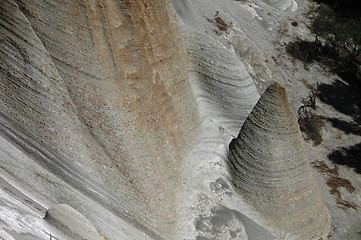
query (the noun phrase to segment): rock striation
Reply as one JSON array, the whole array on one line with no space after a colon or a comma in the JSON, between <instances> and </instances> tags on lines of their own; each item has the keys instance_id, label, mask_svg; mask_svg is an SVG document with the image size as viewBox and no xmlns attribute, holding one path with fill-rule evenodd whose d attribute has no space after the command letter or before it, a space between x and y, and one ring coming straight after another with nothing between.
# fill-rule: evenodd
<instances>
[{"instance_id":1,"label":"rock striation","mask_svg":"<svg viewBox=\"0 0 361 240\"><path fill-rule=\"evenodd\" d=\"M234 184L244 199L253 205L262 215L270 228L282 239L319 239L328 235L330 228L330 219L317 185L310 165L307 158L296 117L288 100L285 88L278 83L274 83L268 87L246 120L237 138L232 140L229 147L229 164Z\"/></svg>"},{"instance_id":2,"label":"rock striation","mask_svg":"<svg viewBox=\"0 0 361 240\"><path fill-rule=\"evenodd\" d=\"M298 6L295 0L263 0L263 1L276 8L282 11L291 11L293 12L297 10Z\"/></svg>"},{"instance_id":3,"label":"rock striation","mask_svg":"<svg viewBox=\"0 0 361 240\"><path fill-rule=\"evenodd\" d=\"M76 239L99 240L105 239L96 231L95 227L85 217L70 206L63 204L59 204L52 207L47 210L45 218L46 222L59 229L63 231L67 232L70 238L73 237Z\"/></svg>"},{"instance_id":4,"label":"rock striation","mask_svg":"<svg viewBox=\"0 0 361 240\"><path fill-rule=\"evenodd\" d=\"M0 128L2 135L23 149L41 166L67 182L71 187L93 199L110 210L140 226L147 226L162 235L170 235L177 216L176 194L184 152L196 132L199 121L196 101L187 77L188 70L186 52L182 46L174 9L169 1L61 1L43 0L35 2L4 0L0 9ZM57 196L58 201L71 205L71 197Z\"/></svg>"},{"instance_id":5,"label":"rock striation","mask_svg":"<svg viewBox=\"0 0 361 240\"><path fill-rule=\"evenodd\" d=\"M230 186L227 167L227 150L229 141L236 135L259 98L255 83L243 63L242 55L253 51L247 47L257 43L247 43L241 55L229 43L219 40L233 37L243 43L237 23L253 21L257 26L252 32L263 31L265 26L254 7L243 5L236 1L225 2L220 0L174 1L185 23L195 23L187 26L177 17L170 0L92 0L86 1L58 0L2 0L0 8L0 221L5 224L0 230L0 239L49 239L49 235L59 239L169 239L227 238L274 239L274 235L260 223L257 215ZM292 234L309 231L321 235L307 224L302 228L298 219L313 219L310 211L298 212L307 203L301 195L313 199L316 205L308 205L322 216L312 222L327 220L324 209L311 175L300 156L301 169L275 157L280 169L288 169L287 174L280 176L276 170L253 175L255 186L245 180L244 195L259 202L257 210L262 213L272 209L271 220L277 214L288 224L287 212L274 198L286 199L286 192L301 199L289 201L289 205L295 209L294 227L282 229ZM276 126L274 121L278 117L261 118L263 128L253 129L248 122L244 127L256 131L243 140L249 145L233 145L231 155L235 183L241 186L242 178L239 152L240 146L251 146L255 143L265 150L274 141L259 141L267 126ZM274 142L278 152L288 151L287 147L281 148L279 143L294 141L291 133ZM216 21L221 21L221 16L230 31L214 31ZM272 190L272 182L279 182L276 190L252 193L262 187ZM265 104L263 111L278 112L278 108L271 104ZM263 68L268 61L253 57L252 61ZM300 194L292 194L294 189L303 184L311 190L297 190ZM215 183L209 188L212 179L222 183L223 190L215 188ZM278 1L282 7L293 1ZM44 224L41 215L48 209ZM269 5L261 4L269 10L274 10ZM276 79L268 76L264 75L263 79ZM307 179L301 181L298 173ZM263 182L258 179L267 174ZM288 180L281 183L280 178ZM233 14L227 14L232 9Z\"/></svg>"}]
</instances>

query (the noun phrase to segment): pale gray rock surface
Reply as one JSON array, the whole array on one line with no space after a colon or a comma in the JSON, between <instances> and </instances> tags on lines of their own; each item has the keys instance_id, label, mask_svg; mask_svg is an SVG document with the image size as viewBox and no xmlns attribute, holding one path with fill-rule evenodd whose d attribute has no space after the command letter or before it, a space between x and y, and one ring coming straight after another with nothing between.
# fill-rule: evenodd
<instances>
[{"instance_id":1,"label":"pale gray rock surface","mask_svg":"<svg viewBox=\"0 0 361 240\"><path fill-rule=\"evenodd\" d=\"M50 224L63 231L72 238L77 239L95 240L99 240L103 239L92 224L81 214L75 210L71 207L65 204L58 204L48 209L46 212L45 220Z\"/></svg>"},{"instance_id":2,"label":"pale gray rock surface","mask_svg":"<svg viewBox=\"0 0 361 240\"><path fill-rule=\"evenodd\" d=\"M244 122L264 90L271 81L283 82L283 76L275 67L271 57L274 42L259 38L265 30L272 40L278 35L273 26L281 19L287 18L276 8L283 9L290 1L281 1L275 8L260 1L245 4L237 1L172 1L159 0L145 1L26 1L3 0L0 9L0 152L1 215L0 236L6 239L49 239L50 234L54 239L76 238L76 233L67 236L65 224L49 225L43 218L46 211L60 204L71 205L76 213L63 216L62 222L73 219L79 213L94 233L105 239L247 239L251 240L276 239L277 229L265 224L263 215L243 198L233 186L227 163L229 141L236 137ZM217 15L229 27L224 31L219 29ZM280 18L266 17L275 10Z\"/></svg>"},{"instance_id":3,"label":"pale gray rock surface","mask_svg":"<svg viewBox=\"0 0 361 240\"><path fill-rule=\"evenodd\" d=\"M263 1L276 8L282 11L296 11L297 9L297 2L294 0L263 0Z\"/></svg>"},{"instance_id":4,"label":"pale gray rock surface","mask_svg":"<svg viewBox=\"0 0 361 240\"><path fill-rule=\"evenodd\" d=\"M277 229L278 236L282 239L325 239L330 231L330 217L326 208L309 163L296 117L290 104L284 87L278 83L274 83L267 88L243 125L238 137L232 140L230 144L229 163L233 177L233 181L239 190L241 195L257 209L265 217L267 224Z\"/></svg>"}]
</instances>

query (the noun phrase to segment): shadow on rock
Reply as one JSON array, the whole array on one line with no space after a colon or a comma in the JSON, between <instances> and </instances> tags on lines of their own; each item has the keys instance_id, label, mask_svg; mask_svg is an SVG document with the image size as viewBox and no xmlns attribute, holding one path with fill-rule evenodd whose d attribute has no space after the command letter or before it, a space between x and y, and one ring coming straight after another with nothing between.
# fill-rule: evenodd
<instances>
[{"instance_id":1,"label":"shadow on rock","mask_svg":"<svg viewBox=\"0 0 361 240\"><path fill-rule=\"evenodd\" d=\"M349 85L344 83L339 80L335 80L333 84L320 84L318 87L319 95L319 99L323 102L327 104L332 106L337 111L346 115L353 117L354 121L358 123L361 123L360 112L360 93L358 92L359 86Z\"/></svg>"},{"instance_id":2,"label":"shadow on rock","mask_svg":"<svg viewBox=\"0 0 361 240\"><path fill-rule=\"evenodd\" d=\"M352 134L361 136L361 125L351 121L347 121L341 120L337 118L326 118L332 125L333 127L338 129L342 131L346 134Z\"/></svg>"},{"instance_id":3,"label":"shadow on rock","mask_svg":"<svg viewBox=\"0 0 361 240\"><path fill-rule=\"evenodd\" d=\"M277 239L276 237L263 227L258 224L237 210L228 208L222 205L219 205L212 208L210 213L204 215L200 215L195 221L194 224L199 236L196 237L196 240L205 240L228 239L266 239L273 240Z\"/></svg>"},{"instance_id":4,"label":"shadow on rock","mask_svg":"<svg viewBox=\"0 0 361 240\"><path fill-rule=\"evenodd\" d=\"M319 99L325 103L332 106L337 111L353 118L353 121L347 121L336 118L327 118L334 128L336 128L347 134L351 134L361 136L361 119L360 108L361 104L360 89L360 84L356 84L349 85L337 80L332 84L320 84L318 89L319 91ZM356 173L361 174L361 142L355 145L346 147L341 147L331 152L328 156L329 159L336 164L347 166L354 169Z\"/></svg>"},{"instance_id":5,"label":"shadow on rock","mask_svg":"<svg viewBox=\"0 0 361 240\"><path fill-rule=\"evenodd\" d=\"M340 165L344 165L354 169L356 173L357 173L361 174L361 143L356 144L356 145L348 147L343 147L336 150L335 150L328 155L328 158L335 163Z\"/></svg>"}]
</instances>

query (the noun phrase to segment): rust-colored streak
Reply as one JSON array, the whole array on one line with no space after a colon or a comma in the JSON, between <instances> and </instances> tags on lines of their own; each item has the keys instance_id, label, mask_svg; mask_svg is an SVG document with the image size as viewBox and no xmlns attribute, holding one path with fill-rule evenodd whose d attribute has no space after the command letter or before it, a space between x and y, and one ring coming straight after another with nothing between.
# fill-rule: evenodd
<instances>
[{"instance_id":1,"label":"rust-colored streak","mask_svg":"<svg viewBox=\"0 0 361 240\"><path fill-rule=\"evenodd\" d=\"M123 1L111 0L70 1L41 0L33 2L19 1L31 25L49 53L71 99L80 122L86 131L80 131L82 136L96 146L84 151L95 152L94 156L85 159L92 162L92 174L107 186L118 200L129 203L138 216L143 217L160 232L171 235L171 225L177 217L176 197L181 167L186 146L192 140L194 130L198 124L198 112L192 89L187 79L188 67L186 55L170 1L160 0L127 0ZM77 161L70 157L66 161L73 162ZM102 152L102 157L97 157L98 152Z\"/></svg>"}]
</instances>

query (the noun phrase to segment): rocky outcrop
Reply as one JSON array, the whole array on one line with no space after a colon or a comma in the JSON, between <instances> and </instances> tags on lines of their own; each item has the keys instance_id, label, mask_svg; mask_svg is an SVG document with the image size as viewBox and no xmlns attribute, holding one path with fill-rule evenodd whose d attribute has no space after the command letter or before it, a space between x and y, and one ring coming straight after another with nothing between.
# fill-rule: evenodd
<instances>
[{"instance_id":1,"label":"rocky outcrop","mask_svg":"<svg viewBox=\"0 0 361 240\"><path fill-rule=\"evenodd\" d=\"M230 28L241 28L231 21L242 21L243 16L253 17L258 16L253 7L238 6L239 2L233 1L228 5L219 0L215 6L206 1L177 1L182 15L198 29L186 26L178 19L169 0L102 0L98 1L46 0L31 1L19 0L3 0L0 7L0 184L4 194L0 194L0 208L6 213L0 212L0 221L6 223L5 232L0 230L0 238L10 239L23 237L47 239L56 226L58 235L50 235L60 239L82 238L86 234L79 229L84 222L89 234L83 238L128 239L140 240L149 239L241 238L272 239L274 234L270 233L230 186L226 164L228 142L236 135L259 98L255 84L242 62L244 54L253 51L247 49L240 55L228 44L214 38L227 32L219 32L215 23L227 15L227 8L233 9L236 17L223 21ZM260 207L260 213L268 203L282 216L284 210L271 200ZM51 226L41 223L37 214L42 213L47 208L47 219ZM266 59L252 57L255 64L262 68L266 65ZM263 31L264 27L257 17L253 32ZM224 189L218 190L212 180L220 179ZM260 202L269 200L267 194L254 196ZM17 228L17 219L22 222L23 229ZM19 198L19 203L12 205L12 198ZM259 78L274 79L264 74ZM202 4L213 5L206 10ZM249 138L249 144L258 140ZM291 203L303 205L305 201ZM217 9L224 5L220 14ZM315 197L315 203L322 203ZM268 10L273 8L263 4Z\"/></svg>"},{"instance_id":2,"label":"rocky outcrop","mask_svg":"<svg viewBox=\"0 0 361 240\"><path fill-rule=\"evenodd\" d=\"M303 145L303 141L295 115L287 97L285 89L279 83L273 83L263 94L245 122L237 138L232 140L229 147L229 164L233 177L233 181L243 198L254 206L262 215L270 228L282 239L319 239L328 235L330 228L330 219L317 185Z\"/></svg>"},{"instance_id":3,"label":"rocky outcrop","mask_svg":"<svg viewBox=\"0 0 361 240\"><path fill-rule=\"evenodd\" d=\"M144 225L166 235L171 233L177 214L175 198L185 149L192 140L199 123L197 105L187 77L188 70L185 51L182 47L174 11L169 1L39 1L33 2L7 0L1 3L0 56L0 110L2 134L30 153L40 165L68 182L72 187L93 198L109 209L134 220L139 225Z\"/></svg>"},{"instance_id":4,"label":"rocky outcrop","mask_svg":"<svg viewBox=\"0 0 361 240\"><path fill-rule=\"evenodd\" d=\"M276 8L282 11L291 11L293 12L297 10L298 6L295 0L263 0L263 1Z\"/></svg>"}]
</instances>

